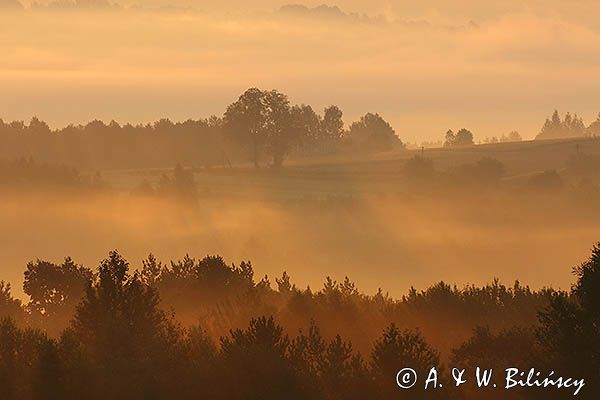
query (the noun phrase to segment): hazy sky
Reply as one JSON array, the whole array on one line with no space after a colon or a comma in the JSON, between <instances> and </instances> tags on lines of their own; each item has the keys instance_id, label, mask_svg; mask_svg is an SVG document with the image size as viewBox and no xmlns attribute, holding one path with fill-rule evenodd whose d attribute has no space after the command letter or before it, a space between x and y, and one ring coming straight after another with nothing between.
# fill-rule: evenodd
<instances>
[{"instance_id":1,"label":"hazy sky","mask_svg":"<svg viewBox=\"0 0 600 400\"><path fill-rule=\"evenodd\" d=\"M294 103L309 103L319 110L330 104L338 104L344 111L347 124L365 112L377 112L390 121L402 139L413 141L440 139L447 128L469 127L479 139L518 130L527 138L536 135L544 119L554 108L580 113L589 124L600 110L600 2L590 0L570 1L462 0L457 1L349 0L335 2L347 15L318 12L295 14L277 12L286 1L262 0L251 2L236 0L202 1L151 1L144 1L144 9L167 4L195 7L198 11L110 11L28 10L16 13L0 10L0 119L28 119L34 114L56 126L94 119L143 122L165 117L177 120L220 114L247 87L276 88L287 93ZM308 7L319 5L321 1L304 1Z\"/></svg>"}]
</instances>

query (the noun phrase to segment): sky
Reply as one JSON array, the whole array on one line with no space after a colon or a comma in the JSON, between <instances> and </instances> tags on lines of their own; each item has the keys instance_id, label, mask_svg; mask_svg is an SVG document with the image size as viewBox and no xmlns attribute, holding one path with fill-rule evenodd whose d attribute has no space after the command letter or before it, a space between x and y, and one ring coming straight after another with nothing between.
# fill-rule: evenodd
<instances>
[{"instance_id":1,"label":"sky","mask_svg":"<svg viewBox=\"0 0 600 400\"><path fill-rule=\"evenodd\" d=\"M122 2L122 8L81 7L32 7L24 0L25 10L15 11L1 7L16 0L0 0L0 118L7 120L29 120L34 114L56 127L98 119L126 122L149 122L163 117L180 120L218 115L248 87L275 88L288 94L292 102L309 104L319 111L333 103L343 108L347 125L367 112L377 112L390 122L402 139L409 142L439 141L447 129L469 128L478 140L518 130L525 139L536 136L545 118L556 109L578 113L590 124L600 112L600 24L600 3L592 0L567 1L465 0L452 1L350 0L327 4L339 9L314 8L322 1L303 1L303 7L284 7L288 2L271 0L245 1L235 0L205 1L159 0Z\"/></svg>"}]
</instances>

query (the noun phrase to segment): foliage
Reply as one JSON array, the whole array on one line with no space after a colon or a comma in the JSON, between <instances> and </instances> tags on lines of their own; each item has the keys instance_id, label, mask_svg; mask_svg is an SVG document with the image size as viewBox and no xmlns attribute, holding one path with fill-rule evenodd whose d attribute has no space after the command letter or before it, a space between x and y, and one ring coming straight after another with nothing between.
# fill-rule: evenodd
<instances>
[{"instance_id":1,"label":"foliage","mask_svg":"<svg viewBox=\"0 0 600 400\"><path fill-rule=\"evenodd\" d=\"M382 118L379 114L367 113L358 121L351 124L348 133L348 140L352 148L359 151L381 151L390 150L396 148L403 148L404 146L389 123Z\"/></svg>"},{"instance_id":2,"label":"foliage","mask_svg":"<svg viewBox=\"0 0 600 400\"><path fill-rule=\"evenodd\" d=\"M81 300L85 288L92 279L92 271L80 265L75 264L71 258L67 257L62 264L56 264L46 261L28 262L24 276L23 290L30 298L27 308L34 319L34 323L53 335L58 335L63 328L68 324Z\"/></svg>"},{"instance_id":3,"label":"foliage","mask_svg":"<svg viewBox=\"0 0 600 400\"><path fill-rule=\"evenodd\" d=\"M436 332L470 331L447 356L453 365L469 368L482 365L529 367L533 361L549 368L558 364L572 375L578 372L592 381L597 380L600 315L597 310L600 257L600 243L593 249L591 258L574 270L578 280L569 294L547 290L536 292L517 283L510 289L498 283L461 289L441 283L423 291L412 290L400 300L394 300L380 291L374 296L363 295L348 278L340 283L328 277L321 291L299 290L285 273L277 282L279 291L272 290L266 278L255 283L251 264L227 265L220 256L210 256L198 261L189 257L166 265L149 255L141 270L131 273L129 263L115 250L101 262L95 274L67 258L61 265L40 261L28 265L26 276L30 302L26 313L43 312L51 320L68 299L74 299L82 281L87 282L73 319L57 339L49 338L43 331L18 327L10 318L0 321L0 391L6 399L137 399L196 398L200 393L212 399L330 399L445 398L461 398L449 388L426 393L421 389L401 393L393 381L397 371L408 365L425 377L429 369L436 366L442 380L451 379L442 366L444 357L433 345ZM213 328L204 329L223 315L223 305L233 302L235 309L251 308L258 316L248 318L249 324L233 322L228 330L215 338ZM183 296L176 301L189 302L189 311L215 304L213 318L201 315L185 329L164 311L182 306L174 301L177 291ZM363 351L346 337L362 337L368 325L377 332ZM19 306L2 283L3 302ZM536 398L537 391L519 391L517 398ZM274 305L267 314L257 304L261 303ZM596 390L590 387L584 395L592 399ZM293 322L300 315L311 320ZM240 303L233 300L243 292ZM530 326L537 325L535 336ZM535 315L542 309L538 323Z\"/></svg>"},{"instance_id":4,"label":"foliage","mask_svg":"<svg viewBox=\"0 0 600 400\"><path fill-rule=\"evenodd\" d=\"M454 133L452 130L448 130L445 135L444 147L461 147L470 146L474 144L473 136L472 132L462 127L458 132Z\"/></svg>"},{"instance_id":5,"label":"foliage","mask_svg":"<svg viewBox=\"0 0 600 400\"><path fill-rule=\"evenodd\" d=\"M550 118L546 119L539 134L536 137L536 139L552 139L574 137L581 137L586 135L586 127L582 118L578 117L577 114L571 115L568 111L562 120L559 113L556 109ZM593 130L595 128L589 127Z\"/></svg>"},{"instance_id":6,"label":"foliage","mask_svg":"<svg viewBox=\"0 0 600 400\"><path fill-rule=\"evenodd\" d=\"M549 306L540 313L540 319L541 325L537 331L537 338L546 351L546 356L552 364L561 366L561 370L584 377L590 382L596 383L600 381L600 313L598 309L600 294L600 242L593 247L591 256L588 260L573 269L577 280L571 291L570 297L562 292L554 296ZM596 398L600 393L600 389L596 384L591 386L584 395L584 398Z\"/></svg>"}]
</instances>

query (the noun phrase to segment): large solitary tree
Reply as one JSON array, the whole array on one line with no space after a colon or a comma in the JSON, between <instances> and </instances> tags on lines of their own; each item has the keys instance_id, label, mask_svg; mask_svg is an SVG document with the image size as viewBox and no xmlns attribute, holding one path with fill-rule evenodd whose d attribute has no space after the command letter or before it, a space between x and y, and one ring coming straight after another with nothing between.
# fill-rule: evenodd
<instances>
[{"instance_id":1,"label":"large solitary tree","mask_svg":"<svg viewBox=\"0 0 600 400\"><path fill-rule=\"evenodd\" d=\"M270 150L274 165L279 166L283 161L284 156L289 149L290 140L290 108L289 101L286 95L275 90L265 91L255 88L250 88L239 97L237 101L229 105L224 115L224 124L226 132L237 139L243 145L251 148L254 165L258 169L261 148L266 147Z\"/></svg>"}]
</instances>

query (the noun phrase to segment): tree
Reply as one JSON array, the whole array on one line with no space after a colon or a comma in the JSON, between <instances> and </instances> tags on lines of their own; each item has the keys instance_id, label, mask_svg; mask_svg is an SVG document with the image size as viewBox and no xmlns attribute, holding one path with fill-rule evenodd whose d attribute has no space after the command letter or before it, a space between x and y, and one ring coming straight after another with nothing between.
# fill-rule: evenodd
<instances>
[{"instance_id":1,"label":"tree","mask_svg":"<svg viewBox=\"0 0 600 400\"><path fill-rule=\"evenodd\" d=\"M562 120L558 111L555 109L550 119L546 119L539 134L536 137L536 139L551 139L573 137L581 137L586 135L586 128L582 118L578 117L577 114L571 115L571 113L567 112Z\"/></svg>"},{"instance_id":2,"label":"tree","mask_svg":"<svg viewBox=\"0 0 600 400\"><path fill-rule=\"evenodd\" d=\"M397 393L398 389L394 378L400 369L407 367L414 369L419 377L425 377L432 367L438 367L440 363L439 354L430 347L418 331L408 331L401 332L392 322L384 331L382 335L375 343L371 356L371 367L375 382L381 393L381 398L392 398ZM426 394L423 390L416 388L411 394L417 398Z\"/></svg>"},{"instance_id":3,"label":"tree","mask_svg":"<svg viewBox=\"0 0 600 400\"><path fill-rule=\"evenodd\" d=\"M445 134L444 147L449 147L453 146L455 139L455 135L453 131L449 129Z\"/></svg>"},{"instance_id":4,"label":"tree","mask_svg":"<svg viewBox=\"0 0 600 400\"><path fill-rule=\"evenodd\" d=\"M22 307L21 301L17 299L13 298L11 291L11 285L3 281L0 281L0 319L8 318L19 323L20 324L24 322L25 317L25 313Z\"/></svg>"},{"instance_id":5,"label":"tree","mask_svg":"<svg viewBox=\"0 0 600 400\"><path fill-rule=\"evenodd\" d=\"M472 132L462 127L458 132L454 133L452 130L448 130L445 135L444 147L460 147L469 146L474 144Z\"/></svg>"},{"instance_id":6,"label":"tree","mask_svg":"<svg viewBox=\"0 0 600 400\"><path fill-rule=\"evenodd\" d=\"M252 147L254 166L259 168L259 149L266 139L266 118L264 104L264 92L256 88L250 88L240 96L238 100L228 106L224 116L224 123L226 132L235 137L244 144L250 143Z\"/></svg>"},{"instance_id":7,"label":"tree","mask_svg":"<svg viewBox=\"0 0 600 400\"><path fill-rule=\"evenodd\" d=\"M454 143L455 146L469 146L474 144L473 136L472 132L464 128L461 128L456 134L455 140Z\"/></svg>"},{"instance_id":8,"label":"tree","mask_svg":"<svg viewBox=\"0 0 600 400\"><path fill-rule=\"evenodd\" d=\"M352 349L352 344L343 340L339 334L325 347L322 361L320 365L320 374L323 384L326 389L326 398L338 398L349 399L352 392L350 389L352 385L357 383L358 375L365 375L358 371L365 367L361 358L353 356ZM360 396L363 394L354 393L354 395Z\"/></svg>"},{"instance_id":9,"label":"tree","mask_svg":"<svg viewBox=\"0 0 600 400\"><path fill-rule=\"evenodd\" d=\"M600 114L599 112L597 119L588 126L586 130L586 136L590 136L595 137L600 136Z\"/></svg>"},{"instance_id":10,"label":"tree","mask_svg":"<svg viewBox=\"0 0 600 400\"><path fill-rule=\"evenodd\" d=\"M41 120L34 116L31 120L28 129L29 132L35 135L39 135L41 136L48 135L52 132L51 131L47 123Z\"/></svg>"},{"instance_id":11,"label":"tree","mask_svg":"<svg viewBox=\"0 0 600 400\"><path fill-rule=\"evenodd\" d=\"M303 152L314 152L321 143L321 121L319 116L314 111L311 106L305 105L296 105L291 108L290 113L291 135L293 143Z\"/></svg>"},{"instance_id":12,"label":"tree","mask_svg":"<svg viewBox=\"0 0 600 400\"><path fill-rule=\"evenodd\" d=\"M67 257L62 264L56 264L46 261L29 262L25 271L23 289L30 299L27 307L34 317L40 320L42 328L53 336L59 335L68 325L75 312L77 306L84 295L86 287L92 279L92 271L80 265L75 264L71 258Z\"/></svg>"},{"instance_id":13,"label":"tree","mask_svg":"<svg viewBox=\"0 0 600 400\"><path fill-rule=\"evenodd\" d=\"M275 323L272 317L262 317L251 320L249 326L246 330L237 329L231 331L230 335L221 339L221 355L228 385L226 389L228 399L276 399L280 398L293 399L299 399L304 398L301 387L287 355L289 344L289 337L283 333L283 328Z\"/></svg>"},{"instance_id":14,"label":"tree","mask_svg":"<svg viewBox=\"0 0 600 400\"><path fill-rule=\"evenodd\" d=\"M290 112L289 101L286 95L275 90L265 91L255 88L250 88L235 102L229 105L224 115L224 124L226 132L236 138L244 145L250 145L252 149L253 159L255 167L259 168L259 157L260 149L266 145L270 149L275 166L281 165L284 156L289 149L290 139L289 133L290 121Z\"/></svg>"},{"instance_id":15,"label":"tree","mask_svg":"<svg viewBox=\"0 0 600 400\"><path fill-rule=\"evenodd\" d=\"M61 372L55 342L47 338L42 332L28 328L23 330L19 329L11 319L1 319L0 324L0 392L3 399L26 400L57 400L62 399L62 391Z\"/></svg>"},{"instance_id":16,"label":"tree","mask_svg":"<svg viewBox=\"0 0 600 400\"><path fill-rule=\"evenodd\" d=\"M509 329L504 329L497 332L492 331L488 326L482 327L477 326L474 330L472 336L458 347L452 350L451 365L469 371L475 371L477 367L485 369L502 370L508 366L525 370L533 365L541 367L537 359L543 355L537 346L533 330L524 328L516 327ZM486 398L507 399L517 399L526 398L524 391L517 391L514 397L506 393L499 394L494 388L478 387L476 383L472 381L466 383L467 398L478 398L477 393L484 391Z\"/></svg>"},{"instance_id":17,"label":"tree","mask_svg":"<svg viewBox=\"0 0 600 400\"><path fill-rule=\"evenodd\" d=\"M77 309L72 328L73 337L80 343L84 357L93 362L94 375L90 384L93 391L100 398L135 398L146 397L150 394L156 397L166 396L177 384L174 375L178 360L181 356L178 349L178 344L181 335L176 326L159 307L160 300L156 290L142 283L137 273L130 275L128 262L116 251L112 251L107 259L103 260L99 267L97 277L87 288L85 297Z\"/></svg>"},{"instance_id":18,"label":"tree","mask_svg":"<svg viewBox=\"0 0 600 400\"><path fill-rule=\"evenodd\" d=\"M324 114L320 126L321 136L324 141L327 150L331 151L334 146L341 141L344 133L343 113L340 108L334 105L332 105L324 109Z\"/></svg>"},{"instance_id":19,"label":"tree","mask_svg":"<svg viewBox=\"0 0 600 400\"><path fill-rule=\"evenodd\" d=\"M519 132L515 130L513 130L506 136L503 135L501 141L502 142L518 142L522 141L522 138Z\"/></svg>"},{"instance_id":20,"label":"tree","mask_svg":"<svg viewBox=\"0 0 600 400\"><path fill-rule=\"evenodd\" d=\"M266 127L267 133L267 138L273 161L273 166L280 167L283 163L284 156L289 152L291 143L290 128L291 124L290 117L290 108L289 101L286 95L275 90L272 90L265 93L265 101L267 121Z\"/></svg>"},{"instance_id":21,"label":"tree","mask_svg":"<svg viewBox=\"0 0 600 400\"><path fill-rule=\"evenodd\" d=\"M458 347L452 351L452 364L465 368L473 369L479 366L487 365L500 368L509 365L522 368L526 367L531 363L535 356L535 338L532 330L523 328L515 328L508 330L502 330L496 333L491 331L488 326L482 327L478 326L473 331L472 336Z\"/></svg>"},{"instance_id":22,"label":"tree","mask_svg":"<svg viewBox=\"0 0 600 400\"><path fill-rule=\"evenodd\" d=\"M187 330L185 338L185 359L180 361L179 364L184 364L183 372L182 376L180 375L179 383L187 386L184 391L186 393L180 398L195 399L201 393L204 398L211 399L222 399L223 387L219 383L224 382L218 350L213 340L205 330L200 326L196 325ZM182 393L181 389L178 393Z\"/></svg>"},{"instance_id":23,"label":"tree","mask_svg":"<svg viewBox=\"0 0 600 400\"><path fill-rule=\"evenodd\" d=\"M197 188L193 171L185 168L178 163L173 170L172 176L163 174L157 186L157 192L163 195L174 199L183 203L194 204L197 199Z\"/></svg>"},{"instance_id":24,"label":"tree","mask_svg":"<svg viewBox=\"0 0 600 400\"><path fill-rule=\"evenodd\" d=\"M357 150L366 152L390 150L395 147L405 147L389 123L384 120L379 114L367 113L358 121L352 123L348 133L348 139L353 147Z\"/></svg>"},{"instance_id":25,"label":"tree","mask_svg":"<svg viewBox=\"0 0 600 400\"><path fill-rule=\"evenodd\" d=\"M600 378L600 312L598 308L600 301L600 242L593 247L591 256L588 260L573 269L577 280L569 296L565 293L559 293L554 296L550 304L539 316L541 326L537 331L537 336L550 360L551 367L567 372L572 376L585 377L587 382L598 382ZM600 387L592 385L588 385L581 394L586 398L597 398L600 393Z\"/></svg>"}]
</instances>

